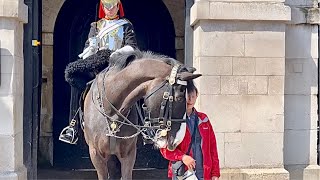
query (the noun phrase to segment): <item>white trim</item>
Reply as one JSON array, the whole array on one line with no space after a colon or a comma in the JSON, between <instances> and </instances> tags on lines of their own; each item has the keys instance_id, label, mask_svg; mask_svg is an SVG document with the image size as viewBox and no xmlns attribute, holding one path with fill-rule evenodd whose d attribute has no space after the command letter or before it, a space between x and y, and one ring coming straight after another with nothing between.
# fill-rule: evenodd
<instances>
[{"instance_id":1,"label":"white trim","mask_svg":"<svg viewBox=\"0 0 320 180\"><path fill-rule=\"evenodd\" d=\"M123 19L120 19L120 20L112 22L108 24L103 28L100 31L97 36L100 39L106 34L115 29L123 25L128 23L129 22Z\"/></svg>"},{"instance_id":2,"label":"white trim","mask_svg":"<svg viewBox=\"0 0 320 180\"><path fill-rule=\"evenodd\" d=\"M187 86L187 81L183 81L178 79L177 81L177 85L178 84L182 85Z\"/></svg>"},{"instance_id":3,"label":"white trim","mask_svg":"<svg viewBox=\"0 0 320 180\"><path fill-rule=\"evenodd\" d=\"M209 120L208 117L206 117L202 120L199 116L198 118L199 120L198 125L200 125L200 124L208 121Z\"/></svg>"}]
</instances>

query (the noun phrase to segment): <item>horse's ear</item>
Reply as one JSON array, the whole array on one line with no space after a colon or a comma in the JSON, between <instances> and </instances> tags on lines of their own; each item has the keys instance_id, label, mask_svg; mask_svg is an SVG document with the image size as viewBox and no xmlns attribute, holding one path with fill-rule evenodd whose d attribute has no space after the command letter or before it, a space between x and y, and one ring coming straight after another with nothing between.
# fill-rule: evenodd
<instances>
[{"instance_id":1,"label":"horse's ear","mask_svg":"<svg viewBox=\"0 0 320 180\"><path fill-rule=\"evenodd\" d=\"M194 73L196 70L196 68L192 67L186 67L187 71L191 73Z\"/></svg>"},{"instance_id":2,"label":"horse's ear","mask_svg":"<svg viewBox=\"0 0 320 180\"><path fill-rule=\"evenodd\" d=\"M188 72L182 72L179 74L179 78L184 81L195 79L203 75L201 74L195 74Z\"/></svg>"}]
</instances>

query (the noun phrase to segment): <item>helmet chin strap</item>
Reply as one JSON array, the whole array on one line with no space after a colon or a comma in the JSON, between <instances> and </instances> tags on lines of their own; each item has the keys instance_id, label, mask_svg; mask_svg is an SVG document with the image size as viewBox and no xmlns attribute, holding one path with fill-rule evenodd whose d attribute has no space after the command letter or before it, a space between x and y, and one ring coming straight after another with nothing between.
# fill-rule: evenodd
<instances>
[{"instance_id":1,"label":"helmet chin strap","mask_svg":"<svg viewBox=\"0 0 320 180\"><path fill-rule=\"evenodd\" d=\"M120 17L116 14L112 17L105 16L105 19L110 20L118 19Z\"/></svg>"}]
</instances>

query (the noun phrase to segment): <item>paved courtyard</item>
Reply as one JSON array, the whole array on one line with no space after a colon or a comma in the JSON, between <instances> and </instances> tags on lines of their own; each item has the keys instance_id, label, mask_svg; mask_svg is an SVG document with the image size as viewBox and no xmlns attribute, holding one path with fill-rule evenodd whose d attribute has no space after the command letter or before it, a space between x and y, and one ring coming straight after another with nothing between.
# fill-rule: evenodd
<instances>
[{"instance_id":1,"label":"paved courtyard","mask_svg":"<svg viewBox=\"0 0 320 180\"><path fill-rule=\"evenodd\" d=\"M38 179L41 180L59 180L63 179L68 180L82 180L97 179L96 171L92 170L66 170L46 169L41 169L39 170L38 171ZM156 180L168 179L167 176L167 169L143 169L141 170L134 170L133 174L133 178L137 180L142 179L158 179Z\"/></svg>"}]
</instances>

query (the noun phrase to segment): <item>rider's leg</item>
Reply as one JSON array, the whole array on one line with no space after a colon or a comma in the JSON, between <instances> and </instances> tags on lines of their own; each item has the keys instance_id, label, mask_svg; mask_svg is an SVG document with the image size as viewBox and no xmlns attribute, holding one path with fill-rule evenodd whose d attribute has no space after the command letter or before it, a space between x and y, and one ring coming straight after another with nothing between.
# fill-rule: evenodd
<instances>
[{"instance_id":1,"label":"rider's leg","mask_svg":"<svg viewBox=\"0 0 320 180\"><path fill-rule=\"evenodd\" d=\"M78 126L79 110L79 99L81 92L80 93L78 89L72 87L71 92L70 106L69 125L63 129L59 137L59 140L71 144L76 144L78 140L78 135L77 137L78 130L79 124Z\"/></svg>"},{"instance_id":2,"label":"rider's leg","mask_svg":"<svg viewBox=\"0 0 320 180\"><path fill-rule=\"evenodd\" d=\"M77 61L70 63L67 67L65 71L65 79L71 86L70 112L69 121L69 126L63 129L59 137L61 141L72 144L76 144L78 139L77 134L79 125L78 121L79 115L78 117L79 105L79 98L82 92L85 90L87 82L94 79L96 73L100 72L103 69L107 67L108 63L108 58L111 52L108 50L103 51L98 51L98 53L89 57L85 59L81 59Z\"/></svg>"}]
</instances>

